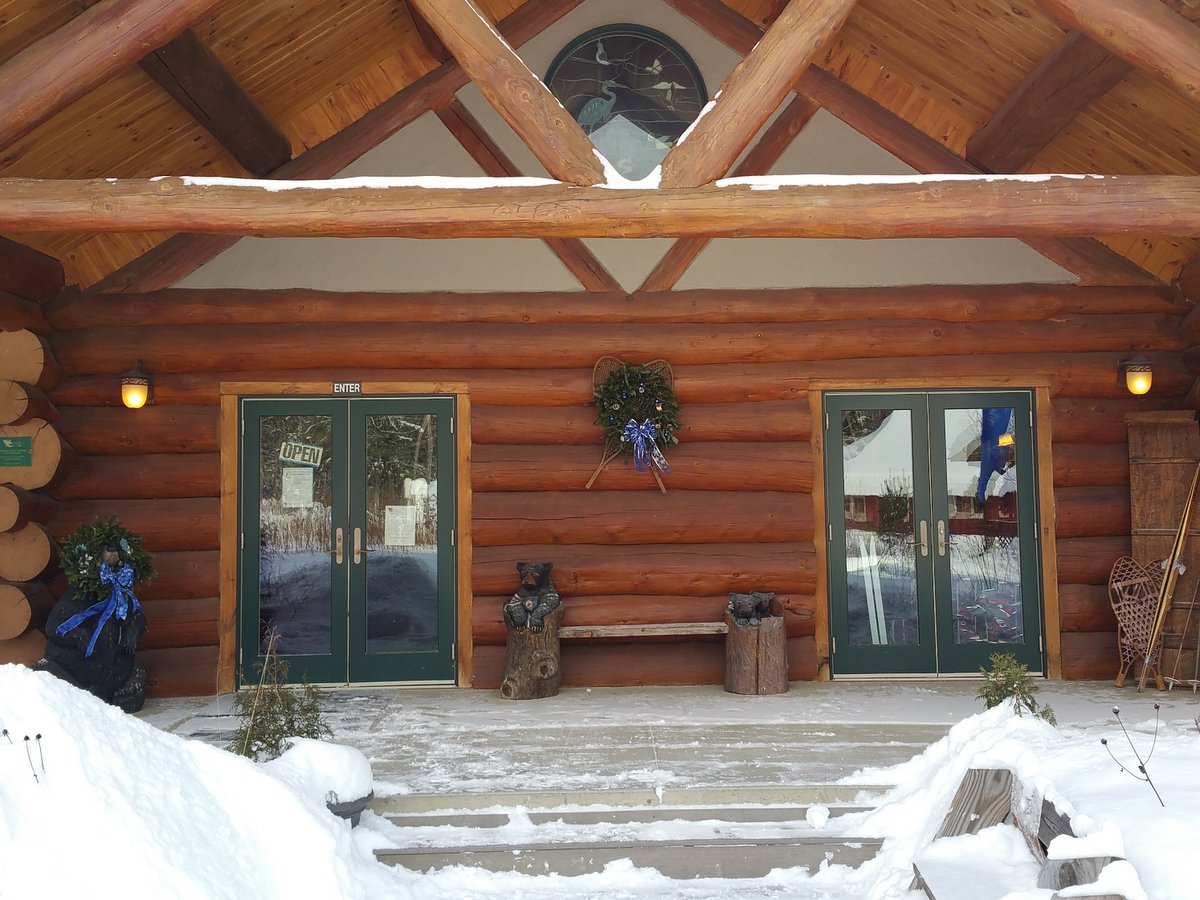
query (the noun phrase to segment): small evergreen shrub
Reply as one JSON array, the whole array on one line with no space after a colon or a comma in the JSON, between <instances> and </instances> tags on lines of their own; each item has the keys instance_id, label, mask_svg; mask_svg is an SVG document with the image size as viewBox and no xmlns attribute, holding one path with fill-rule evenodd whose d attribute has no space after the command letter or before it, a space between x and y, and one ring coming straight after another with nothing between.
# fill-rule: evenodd
<instances>
[{"instance_id":1,"label":"small evergreen shrub","mask_svg":"<svg viewBox=\"0 0 1200 900\"><path fill-rule=\"evenodd\" d=\"M331 737L332 732L324 720L320 706L320 689L305 681L298 687L286 683L288 665L276 652L277 635L272 634L264 661L258 665L260 680L255 688L237 693L234 702L234 713L240 717L241 723L227 748L234 753L259 761L277 758L286 750L286 740L292 736L316 739Z\"/></svg>"},{"instance_id":2,"label":"small evergreen shrub","mask_svg":"<svg viewBox=\"0 0 1200 900\"><path fill-rule=\"evenodd\" d=\"M1034 676L1029 673L1026 665L1019 662L1011 652L994 653L989 659L991 671L981 667L980 672L985 681L977 694L978 698L983 699L988 710L1010 699L1016 713L1021 716L1026 710L1055 726L1057 721L1050 706L1040 706L1034 695L1038 690Z\"/></svg>"}]
</instances>

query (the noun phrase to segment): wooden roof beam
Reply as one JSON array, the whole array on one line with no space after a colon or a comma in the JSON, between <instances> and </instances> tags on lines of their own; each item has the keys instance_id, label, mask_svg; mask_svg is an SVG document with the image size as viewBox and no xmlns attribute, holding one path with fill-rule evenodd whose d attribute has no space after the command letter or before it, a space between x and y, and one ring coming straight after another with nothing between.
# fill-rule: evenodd
<instances>
[{"instance_id":1,"label":"wooden roof beam","mask_svg":"<svg viewBox=\"0 0 1200 900\"><path fill-rule=\"evenodd\" d=\"M64 270L59 260L26 245L0 236L0 290L28 300L40 303L57 297L63 288L65 281Z\"/></svg>"},{"instance_id":2,"label":"wooden roof beam","mask_svg":"<svg viewBox=\"0 0 1200 900\"><path fill-rule=\"evenodd\" d=\"M203 232L272 236L401 237L413 238L742 237L832 238L1063 237L1090 234L1157 234L1200 238L1200 176L918 176L822 183L818 177L781 184L721 183L690 189L618 189L560 184L499 183L488 187L430 187L405 184L345 187L336 181L281 187L268 182L189 178L56 180L0 178L0 229L27 232L100 232L171 231L184 227Z\"/></svg>"},{"instance_id":3,"label":"wooden roof beam","mask_svg":"<svg viewBox=\"0 0 1200 900\"><path fill-rule=\"evenodd\" d=\"M796 96L775 120L733 172L735 178L767 174L773 166L811 119L818 109L817 105L805 97ZM639 289L644 292L670 291L711 240L706 236L677 240L647 277Z\"/></svg>"},{"instance_id":4,"label":"wooden roof beam","mask_svg":"<svg viewBox=\"0 0 1200 900\"><path fill-rule=\"evenodd\" d=\"M807 94L839 118L913 168L925 172L969 173L979 171L942 144L835 77L811 65L800 81L798 89ZM1024 240L1031 247L1089 284L1160 284L1159 280L1124 257L1089 237L1059 239ZM737 52L746 53L754 46L762 32L755 24L717 0L666 0L670 5ZM812 92L822 86L824 90L820 96Z\"/></svg>"},{"instance_id":5,"label":"wooden roof beam","mask_svg":"<svg viewBox=\"0 0 1200 900\"><path fill-rule=\"evenodd\" d=\"M792 0L755 46L727 77L715 95L716 99L700 116L681 141L668 152L661 164L661 185L668 188L701 186L725 175L790 90L794 82L846 20L856 0Z\"/></svg>"},{"instance_id":6,"label":"wooden roof beam","mask_svg":"<svg viewBox=\"0 0 1200 900\"><path fill-rule=\"evenodd\" d=\"M490 137L481 125L456 98L435 114L489 177L517 177L522 175L515 165ZM621 286L582 242L576 239L546 238L549 248L589 292L623 292Z\"/></svg>"},{"instance_id":7,"label":"wooden roof beam","mask_svg":"<svg viewBox=\"0 0 1200 900\"><path fill-rule=\"evenodd\" d=\"M1128 62L1116 56L1079 31L1071 31L1059 46L1036 67L985 125L978 129L967 142L966 158L980 169L997 172L1017 172L1033 160L1086 106L1116 86L1133 68Z\"/></svg>"},{"instance_id":8,"label":"wooden roof beam","mask_svg":"<svg viewBox=\"0 0 1200 900\"><path fill-rule=\"evenodd\" d=\"M29 47L0 67L0 94L5 100L0 106L0 147L8 146L105 81L133 65L145 55L169 42L213 9L221 0L102 0L60 28Z\"/></svg>"},{"instance_id":9,"label":"wooden roof beam","mask_svg":"<svg viewBox=\"0 0 1200 900\"><path fill-rule=\"evenodd\" d=\"M408 0L437 34L484 96L529 148L554 179L577 185L601 184L606 180L604 168L590 140L544 84L526 65L471 0Z\"/></svg>"},{"instance_id":10,"label":"wooden roof beam","mask_svg":"<svg viewBox=\"0 0 1200 900\"><path fill-rule=\"evenodd\" d=\"M423 17L408 1L404 3L416 32L421 41L424 48L434 60L441 64L451 59L452 55Z\"/></svg>"},{"instance_id":11,"label":"wooden roof beam","mask_svg":"<svg viewBox=\"0 0 1200 900\"><path fill-rule=\"evenodd\" d=\"M292 150L290 142L209 48L190 29L139 61L141 68L177 101L252 175L262 176L272 172L291 158Z\"/></svg>"},{"instance_id":12,"label":"wooden roof beam","mask_svg":"<svg viewBox=\"0 0 1200 900\"><path fill-rule=\"evenodd\" d=\"M1169 85L1193 101L1200 102L1200 28L1158 0L1036 0L1037 4L1066 28L1078 30L1133 66Z\"/></svg>"},{"instance_id":13,"label":"wooden roof beam","mask_svg":"<svg viewBox=\"0 0 1200 900\"><path fill-rule=\"evenodd\" d=\"M914 126L827 72L813 67L808 70L797 85L797 89L814 100L831 113L909 166L923 173L984 174L981 170ZM1098 241L1087 237L1075 237L1058 239L1022 237L1027 245L1089 284L1159 284L1158 279Z\"/></svg>"},{"instance_id":14,"label":"wooden roof beam","mask_svg":"<svg viewBox=\"0 0 1200 900\"><path fill-rule=\"evenodd\" d=\"M404 88L333 136L302 153L272 173L270 177L284 179L330 178L427 111L445 106L469 79L455 60L449 60ZM90 287L93 292L149 291L170 286L231 247L239 238L222 235L181 233L174 235ZM577 7L583 0L527 0L524 4L499 22L499 30L512 45L519 46Z\"/></svg>"}]
</instances>

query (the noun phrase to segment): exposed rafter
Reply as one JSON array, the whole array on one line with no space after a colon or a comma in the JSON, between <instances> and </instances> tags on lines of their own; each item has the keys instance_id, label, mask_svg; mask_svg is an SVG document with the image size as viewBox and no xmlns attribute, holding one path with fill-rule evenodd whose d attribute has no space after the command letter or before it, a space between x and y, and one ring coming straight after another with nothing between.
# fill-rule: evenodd
<instances>
[{"instance_id":1,"label":"exposed rafter","mask_svg":"<svg viewBox=\"0 0 1200 900\"><path fill-rule=\"evenodd\" d=\"M1159 79L1194 101L1200 102L1200 28L1172 10L1160 0L1036 0L1037 4L1065 27L1079 30L1133 66Z\"/></svg>"},{"instance_id":2,"label":"exposed rafter","mask_svg":"<svg viewBox=\"0 0 1200 900\"><path fill-rule=\"evenodd\" d=\"M490 137L481 125L457 99L436 112L439 119L477 163L486 174L492 177L517 177L522 174L515 165ZM623 288L619 284L581 241L573 239L549 238L545 241L550 249L577 279L586 290L604 292L620 292Z\"/></svg>"},{"instance_id":3,"label":"exposed rafter","mask_svg":"<svg viewBox=\"0 0 1200 900\"><path fill-rule=\"evenodd\" d=\"M723 183L688 189L621 189L521 182L484 187L426 187L404 182L366 186L321 182L280 187L270 183L226 179L80 180L0 179L0 229L19 231L171 231L185 226L203 232L292 236L448 238L469 237L794 237L879 238L932 237L1060 237L1092 233L1200 236L1200 176L919 176L848 180L830 184L799 178L790 183Z\"/></svg>"},{"instance_id":4,"label":"exposed rafter","mask_svg":"<svg viewBox=\"0 0 1200 900\"><path fill-rule=\"evenodd\" d=\"M804 97L796 96L776 118L735 170L732 176L742 177L766 174L817 111L817 105ZM670 291L711 240L705 237L679 239L667 252L641 285L640 291L653 292Z\"/></svg>"},{"instance_id":5,"label":"exposed rafter","mask_svg":"<svg viewBox=\"0 0 1200 900\"><path fill-rule=\"evenodd\" d=\"M979 171L942 144L830 74L812 65L801 79L801 90L848 124L913 168L925 172L969 173ZM1134 284L1160 283L1157 278L1094 239L1078 237L1057 240L1045 239L1026 239L1025 243L1089 284ZM754 23L731 10L718 0L666 0L675 8L735 51L744 53L754 46L762 32Z\"/></svg>"},{"instance_id":6,"label":"exposed rafter","mask_svg":"<svg viewBox=\"0 0 1200 900\"><path fill-rule=\"evenodd\" d=\"M435 31L488 101L514 130L553 178L569 183L587 186L605 181L604 169L591 142L580 127L537 76L533 74L496 29L487 20L471 0L409 0L413 7Z\"/></svg>"},{"instance_id":7,"label":"exposed rafter","mask_svg":"<svg viewBox=\"0 0 1200 900\"><path fill-rule=\"evenodd\" d=\"M8 146L94 88L129 67L150 52L166 44L214 8L221 0L102 0L59 29L29 47L0 68L0 142L0 147Z\"/></svg>"},{"instance_id":8,"label":"exposed rafter","mask_svg":"<svg viewBox=\"0 0 1200 900\"><path fill-rule=\"evenodd\" d=\"M411 3L406 2L405 5L409 13L415 29L425 49L439 64L445 62L451 58L451 53L425 20L423 16L415 9Z\"/></svg>"},{"instance_id":9,"label":"exposed rafter","mask_svg":"<svg viewBox=\"0 0 1200 900\"><path fill-rule=\"evenodd\" d=\"M829 39L839 29L854 6L855 0L792 0L759 41L723 82L711 107L705 110L680 143L668 152L661 165L661 184L665 187L693 187L706 184L724 175L789 92L792 85Z\"/></svg>"},{"instance_id":10,"label":"exposed rafter","mask_svg":"<svg viewBox=\"0 0 1200 900\"><path fill-rule=\"evenodd\" d=\"M984 171L1018 172L1056 137L1086 106L1112 89L1132 70L1132 66L1078 31L1072 31L1058 47L1037 66L985 125L978 129L967 142L966 158Z\"/></svg>"},{"instance_id":11,"label":"exposed rafter","mask_svg":"<svg viewBox=\"0 0 1200 900\"><path fill-rule=\"evenodd\" d=\"M283 179L318 179L331 177L426 112L448 104L469 79L455 60L449 60L406 87L336 134L296 157L273 173L271 177ZM222 235L181 233L173 236L92 286L92 290L100 292L147 291L168 287L231 247L239 238ZM578 6L583 0L527 0L524 4L500 22L498 28L510 44L520 46Z\"/></svg>"}]
</instances>

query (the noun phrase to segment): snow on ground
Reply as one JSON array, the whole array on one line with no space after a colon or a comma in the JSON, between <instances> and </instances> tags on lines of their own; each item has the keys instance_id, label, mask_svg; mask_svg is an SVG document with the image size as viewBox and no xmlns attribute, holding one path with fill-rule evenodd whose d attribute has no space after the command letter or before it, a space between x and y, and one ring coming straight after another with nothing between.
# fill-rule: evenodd
<instances>
[{"instance_id":1,"label":"snow on ground","mask_svg":"<svg viewBox=\"0 0 1200 900\"><path fill-rule=\"evenodd\" d=\"M964 898L1048 898L1052 892L1035 888L1036 867L1016 829L1003 825L968 837L931 842L963 773L972 766L1012 769L1027 791L1022 807L1031 816L1045 797L1071 816L1082 838L1051 844L1052 857L1084 852L1127 856L1131 865L1109 866L1104 879L1132 899L1187 900L1198 896L1191 862L1200 843L1200 733L1193 719L1198 703L1173 702L1154 742L1154 715L1149 698L1130 700L1124 716L1133 744L1144 758L1154 748L1147 769L1166 805L1161 807L1149 785L1120 770L1100 743L1101 736L1128 770L1138 771L1133 750L1111 715L1056 728L1004 708L967 715L941 740L905 764L854 774L852 783L894 785L874 810L828 820L816 809L803 821L779 826L783 833L822 829L884 839L882 852L856 871L835 865L813 872L784 868L757 880L672 880L621 861L596 874L576 877L494 874L459 866L424 874L377 864L371 851L419 838L368 812L356 830L324 809L326 792L360 790L365 777L355 752L301 745L279 763L258 765L207 744L171 735L41 673L14 666L0 666L0 773L0 897L234 898L318 897L339 898L654 898L916 898L924 895L908 891L914 858L943 865L945 877L960 879ZM505 830L514 839L549 840L563 823L533 824L517 809ZM634 837L679 837L696 823L659 823ZM962 859L978 859L978 867L953 868Z\"/></svg>"}]
</instances>

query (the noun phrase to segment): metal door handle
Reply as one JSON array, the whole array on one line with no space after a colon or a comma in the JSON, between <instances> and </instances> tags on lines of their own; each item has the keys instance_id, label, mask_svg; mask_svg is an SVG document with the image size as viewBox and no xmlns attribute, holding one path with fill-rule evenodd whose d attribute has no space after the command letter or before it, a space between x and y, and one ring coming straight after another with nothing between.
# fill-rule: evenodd
<instances>
[{"instance_id":1,"label":"metal door handle","mask_svg":"<svg viewBox=\"0 0 1200 900\"><path fill-rule=\"evenodd\" d=\"M360 528L356 527L354 530L354 551L353 562L357 565L361 563L361 556L371 552L370 550L362 547L362 533Z\"/></svg>"},{"instance_id":2,"label":"metal door handle","mask_svg":"<svg viewBox=\"0 0 1200 900\"><path fill-rule=\"evenodd\" d=\"M344 559L343 551L344 547L344 537L342 528L338 527L335 531L334 546L332 551L336 564L342 564Z\"/></svg>"},{"instance_id":3,"label":"metal door handle","mask_svg":"<svg viewBox=\"0 0 1200 900\"><path fill-rule=\"evenodd\" d=\"M919 524L919 539L910 542L910 546L920 546L921 550L920 552L922 557L927 557L929 552L928 539L928 525L925 520L921 520Z\"/></svg>"},{"instance_id":4,"label":"metal door handle","mask_svg":"<svg viewBox=\"0 0 1200 900\"><path fill-rule=\"evenodd\" d=\"M955 542L947 539L947 530L945 520L939 520L937 525L939 556L946 556L947 547L953 547Z\"/></svg>"}]
</instances>

